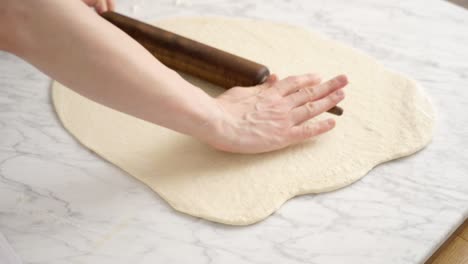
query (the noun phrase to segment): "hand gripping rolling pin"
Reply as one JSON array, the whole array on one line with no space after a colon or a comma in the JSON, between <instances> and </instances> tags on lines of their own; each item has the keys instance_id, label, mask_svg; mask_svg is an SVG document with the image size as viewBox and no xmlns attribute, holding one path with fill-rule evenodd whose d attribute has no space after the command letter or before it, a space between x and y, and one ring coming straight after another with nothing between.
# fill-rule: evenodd
<instances>
[{"instance_id":1,"label":"hand gripping rolling pin","mask_svg":"<svg viewBox=\"0 0 468 264\"><path fill-rule=\"evenodd\" d=\"M262 83L266 80L270 73L267 67L257 63L223 51L218 49L159 28L122 15L115 12L105 12L101 16L122 30L138 42L160 61L169 68L189 74L225 88L229 88L237 86L254 86ZM341 108L336 106L327 111L333 114L340 115L344 112Z\"/></svg>"}]
</instances>

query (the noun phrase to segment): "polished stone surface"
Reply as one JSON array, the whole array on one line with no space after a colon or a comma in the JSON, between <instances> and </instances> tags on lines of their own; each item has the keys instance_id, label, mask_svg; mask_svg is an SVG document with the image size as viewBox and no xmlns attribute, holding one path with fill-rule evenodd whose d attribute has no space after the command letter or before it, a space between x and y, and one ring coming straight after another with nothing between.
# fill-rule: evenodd
<instances>
[{"instance_id":1,"label":"polished stone surface","mask_svg":"<svg viewBox=\"0 0 468 264\"><path fill-rule=\"evenodd\" d=\"M252 1L188 0L166 1L117 1L119 12L148 21L166 17L204 15L247 17L285 22L310 28L372 55L388 67L416 79L430 96L436 111L436 128L433 142L424 150L413 156L381 165L360 181L347 188L326 194L302 196L289 201L276 213L263 222L248 227L233 227L216 224L177 213L147 187L79 145L61 126L54 113L49 94L50 79L20 59L5 53L0 53L0 229L24 263L414 263L423 262L468 215L468 11L446 2L437 0L391 1L358 0L352 1L289 1L267 0Z\"/></svg>"}]
</instances>

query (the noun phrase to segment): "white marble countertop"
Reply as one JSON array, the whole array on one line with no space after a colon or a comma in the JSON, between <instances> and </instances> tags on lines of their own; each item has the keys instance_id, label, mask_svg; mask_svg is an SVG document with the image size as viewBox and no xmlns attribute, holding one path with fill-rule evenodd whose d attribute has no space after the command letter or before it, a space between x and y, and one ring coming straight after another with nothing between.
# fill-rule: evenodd
<instances>
[{"instance_id":1,"label":"white marble countertop","mask_svg":"<svg viewBox=\"0 0 468 264\"><path fill-rule=\"evenodd\" d=\"M468 215L468 11L440 0L386 1L382 0L330 1L229 0L177 1L118 1L118 11L145 20L173 16L196 15L215 15L260 18L287 22L308 27L362 50L375 57L387 66L417 79L431 97L437 112L437 124L433 143L416 155L379 166L363 179L347 188L326 194L301 196L286 203L279 211L263 222L247 227L224 226L177 213L147 187L79 145L60 125L54 114L49 93L50 79L24 62L8 54L0 53L0 229L24 263L365 263L419 263L424 261Z\"/></svg>"}]
</instances>

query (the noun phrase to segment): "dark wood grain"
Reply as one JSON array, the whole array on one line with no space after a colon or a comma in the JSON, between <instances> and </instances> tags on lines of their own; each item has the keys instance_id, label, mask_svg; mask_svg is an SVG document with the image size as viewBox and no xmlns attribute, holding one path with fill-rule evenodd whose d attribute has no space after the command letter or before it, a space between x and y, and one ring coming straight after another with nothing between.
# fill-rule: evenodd
<instances>
[{"instance_id":1,"label":"dark wood grain","mask_svg":"<svg viewBox=\"0 0 468 264\"><path fill-rule=\"evenodd\" d=\"M253 86L263 82L268 77L269 73L268 68L260 64L223 51L154 26L147 24L141 22L114 12L107 12L101 15L109 21L121 29L137 41L154 55L157 59L170 68L184 72L223 87L228 88L236 86Z\"/></svg>"},{"instance_id":2,"label":"dark wood grain","mask_svg":"<svg viewBox=\"0 0 468 264\"><path fill-rule=\"evenodd\" d=\"M270 73L267 67L252 61L187 38L182 36L114 12L105 12L101 16L122 30L138 42L144 47L160 61L168 67L194 76L225 88L231 88L237 86L242 86L246 87L253 86L263 83L266 80ZM334 107L327 112L337 115L341 115L344 111L338 107Z\"/></svg>"}]
</instances>

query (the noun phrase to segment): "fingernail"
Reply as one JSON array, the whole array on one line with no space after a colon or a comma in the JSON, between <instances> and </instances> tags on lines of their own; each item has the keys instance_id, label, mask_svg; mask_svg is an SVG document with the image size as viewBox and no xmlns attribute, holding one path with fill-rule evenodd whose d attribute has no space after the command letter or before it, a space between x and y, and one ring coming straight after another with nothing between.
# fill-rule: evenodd
<instances>
[{"instance_id":1,"label":"fingernail","mask_svg":"<svg viewBox=\"0 0 468 264\"><path fill-rule=\"evenodd\" d=\"M336 95L340 97L343 97L344 96L344 92L340 89L341 90L336 91Z\"/></svg>"},{"instance_id":2,"label":"fingernail","mask_svg":"<svg viewBox=\"0 0 468 264\"><path fill-rule=\"evenodd\" d=\"M335 124L335 123L334 119L329 119L327 122L329 126L334 126Z\"/></svg>"}]
</instances>

